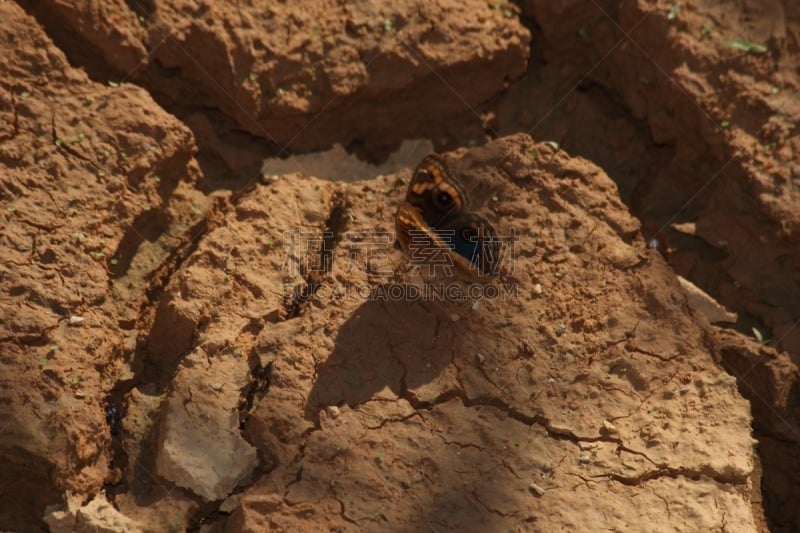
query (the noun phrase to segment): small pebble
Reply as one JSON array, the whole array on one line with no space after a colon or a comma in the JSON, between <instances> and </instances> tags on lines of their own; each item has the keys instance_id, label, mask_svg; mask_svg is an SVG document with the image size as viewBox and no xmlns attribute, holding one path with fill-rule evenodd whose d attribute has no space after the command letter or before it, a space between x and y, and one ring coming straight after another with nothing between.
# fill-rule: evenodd
<instances>
[{"instance_id":1,"label":"small pebble","mask_svg":"<svg viewBox=\"0 0 800 533\"><path fill-rule=\"evenodd\" d=\"M606 432L610 434L614 434L618 431L616 427L610 422L606 420L607 421L603 421L603 427Z\"/></svg>"},{"instance_id":2,"label":"small pebble","mask_svg":"<svg viewBox=\"0 0 800 533\"><path fill-rule=\"evenodd\" d=\"M536 295L540 295L543 293L543 289L541 284L540 283L536 283L533 287L532 292Z\"/></svg>"},{"instance_id":3,"label":"small pebble","mask_svg":"<svg viewBox=\"0 0 800 533\"><path fill-rule=\"evenodd\" d=\"M85 317L77 316L74 315L69 317L68 322L69 326L76 326L81 324L85 321Z\"/></svg>"},{"instance_id":4,"label":"small pebble","mask_svg":"<svg viewBox=\"0 0 800 533\"><path fill-rule=\"evenodd\" d=\"M533 495L541 497L544 493L545 492L543 488L534 483L530 483L529 488L529 490Z\"/></svg>"}]
</instances>

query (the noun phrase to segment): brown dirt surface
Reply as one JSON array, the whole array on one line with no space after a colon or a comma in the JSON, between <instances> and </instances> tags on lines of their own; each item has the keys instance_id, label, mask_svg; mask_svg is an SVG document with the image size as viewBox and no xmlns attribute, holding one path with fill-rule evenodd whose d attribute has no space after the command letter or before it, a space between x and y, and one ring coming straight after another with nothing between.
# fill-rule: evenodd
<instances>
[{"instance_id":1,"label":"brown dirt surface","mask_svg":"<svg viewBox=\"0 0 800 533\"><path fill-rule=\"evenodd\" d=\"M800 386L800 162L800 8L787 0L632 0L361 2L61 1L0 1L0 386L0 529L20 531L506 530L525 531L795 531L800 529ZM441 153L498 235L515 235L508 275L461 301L414 298L424 282L394 243L394 217L415 166L430 147ZM713 324L692 298L703 298L728 321Z\"/></svg>"}]
</instances>

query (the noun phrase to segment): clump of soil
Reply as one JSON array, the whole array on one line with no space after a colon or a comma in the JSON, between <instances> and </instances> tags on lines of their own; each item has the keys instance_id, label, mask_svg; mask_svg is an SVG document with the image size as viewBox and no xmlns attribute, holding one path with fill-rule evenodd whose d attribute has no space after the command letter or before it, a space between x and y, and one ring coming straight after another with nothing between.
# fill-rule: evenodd
<instances>
[{"instance_id":1,"label":"clump of soil","mask_svg":"<svg viewBox=\"0 0 800 533\"><path fill-rule=\"evenodd\" d=\"M581 529L662 524L671 530L793 530L800 524L796 508L800 337L798 162L800 12L781 2L739 4L642 2L438 2L403 7L386 2L228 5L167 0L136 4L116 0L105 4L45 2L0 3L5 28L0 36L0 221L0 295L0 464L0 524L4 529L101 530L265 529ZM340 148L305 159L300 153L339 145L375 163L410 138L431 138L482 213L502 235L516 235L513 260L512 292L458 302L386 297L421 285L393 244L394 215L419 157L404 149L379 170L348 162ZM677 272L729 310L735 322L714 325L689 306ZM264 166L263 158L296 155Z\"/></svg>"}]
</instances>

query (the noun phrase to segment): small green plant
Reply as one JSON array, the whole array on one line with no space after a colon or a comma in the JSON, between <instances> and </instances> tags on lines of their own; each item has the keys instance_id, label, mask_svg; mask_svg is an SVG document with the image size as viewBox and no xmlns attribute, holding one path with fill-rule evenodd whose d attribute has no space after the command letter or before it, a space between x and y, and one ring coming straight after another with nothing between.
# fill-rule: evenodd
<instances>
[{"instance_id":1,"label":"small green plant","mask_svg":"<svg viewBox=\"0 0 800 533\"><path fill-rule=\"evenodd\" d=\"M555 333L557 336L561 336L566 330L566 326L564 323L560 323L556 325L555 329Z\"/></svg>"},{"instance_id":2,"label":"small green plant","mask_svg":"<svg viewBox=\"0 0 800 533\"><path fill-rule=\"evenodd\" d=\"M47 358L43 356L39 359L38 366L41 368L43 369L47 362Z\"/></svg>"},{"instance_id":3,"label":"small green plant","mask_svg":"<svg viewBox=\"0 0 800 533\"><path fill-rule=\"evenodd\" d=\"M108 158L106 157L110 157L111 153L110 150L106 149L103 149L103 157Z\"/></svg>"},{"instance_id":4,"label":"small green plant","mask_svg":"<svg viewBox=\"0 0 800 533\"><path fill-rule=\"evenodd\" d=\"M54 142L55 145L59 147L63 146L64 144L64 143L63 139L59 138L56 138Z\"/></svg>"},{"instance_id":5,"label":"small green plant","mask_svg":"<svg viewBox=\"0 0 800 533\"><path fill-rule=\"evenodd\" d=\"M154 175L150 178L156 183L160 183L161 181L161 177L158 175Z\"/></svg>"},{"instance_id":6,"label":"small green plant","mask_svg":"<svg viewBox=\"0 0 800 533\"><path fill-rule=\"evenodd\" d=\"M117 82L109 80L108 83L109 86L115 88L117 88L121 86L122 84L121 82Z\"/></svg>"},{"instance_id":7,"label":"small green plant","mask_svg":"<svg viewBox=\"0 0 800 533\"><path fill-rule=\"evenodd\" d=\"M743 39L733 39L725 42L725 46L738 49L746 53L755 54L762 54L767 52L767 48L765 46L747 41Z\"/></svg>"},{"instance_id":8,"label":"small green plant","mask_svg":"<svg viewBox=\"0 0 800 533\"><path fill-rule=\"evenodd\" d=\"M198 207L193 204L191 204L190 207L190 211L195 215L200 215L202 212Z\"/></svg>"},{"instance_id":9,"label":"small green plant","mask_svg":"<svg viewBox=\"0 0 800 533\"><path fill-rule=\"evenodd\" d=\"M85 135L82 133L80 133L73 141L74 144L79 144L85 139Z\"/></svg>"},{"instance_id":10,"label":"small green plant","mask_svg":"<svg viewBox=\"0 0 800 533\"><path fill-rule=\"evenodd\" d=\"M29 92L27 91L23 91L20 93L20 97L23 99L27 98L29 96Z\"/></svg>"},{"instance_id":11,"label":"small green plant","mask_svg":"<svg viewBox=\"0 0 800 533\"><path fill-rule=\"evenodd\" d=\"M114 258L113 258L108 262L112 265L117 265L118 263L118 259Z\"/></svg>"},{"instance_id":12,"label":"small green plant","mask_svg":"<svg viewBox=\"0 0 800 533\"><path fill-rule=\"evenodd\" d=\"M258 80L258 74L254 72L253 72L249 74L249 79L254 82Z\"/></svg>"},{"instance_id":13,"label":"small green plant","mask_svg":"<svg viewBox=\"0 0 800 533\"><path fill-rule=\"evenodd\" d=\"M774 94L778 94L780 90L780 89L777 85L773 85L771 88L771 93Z\"/></svg>"},{"instance_id":14,"label":"small green plant","mask_svg":"<svg viewBox=\"0 0 800 533\"><path fill-rule=\"evenodd\" d=\"M50 350L54 352L59 350L59 348L60 348L58 344L51 344L50 346Z\"/></svg>"},{"instance_id":15,"label":"small green plant","mask_svg":"<svg viewBox=\"0 0 800 533\"><path fill-rule=\"evenodd\" d=\"M317 22L312 26L311 35L311 39L315 39L319 37L320 33L320 26Z\"/></svg>"},{"instance_id":16,"label":"small green plant","mask_svg":"<svg viewBox=\"0 0 800 533\"><path fill-rule=\"evenodd\" d=\"M671 8L667 15L667 20L672 21L676 19L681 8L681 4L677 3Z\"/></svg>"},{"instance_id":17,"label":"small green plant","mask_svg":"<svg viewBox=\"0 0 800 533\"><path fill-rule=\"evenodd\" d=\"M81 378L79 377L73 377L71 381L71 383L75 385L80 383L81 382Z\"/></svg>"},{"instance_id":18,"label":"small green plant","mask_svg":"<svg viewBox=\"0 0 800 533\"><path fill-rule=\"evenodd\" d=\"M281 97L285 96L286 92L283 88L279 87L278 86L276 93L277 91L278 96Z\"/></svg>"},{"instance_id":19,"label":"small green plant","mask_svg":"<svg viewBox=\"0 0 800 533\"><path fill-rule=\"evenodd\" d=\"M144 204L142 207L143 210L146 211L150 211L152 208L153 207L149 204Z\"/></svg>"},{"instance_id":20,"label":"small green plant","mask_svg":"<svg viewBox=\"0 0 800 533\"><path fill-rule=\"evenodd\" d=\"M714 23L709 21L702 26L700 34L701 35L701 39L704 38L710 34L713 29L714 29L715 25Z\"/></svg>"},{"instance_id":21,"label":"small green plant","mask_svg":"<svg viewBox=\"0 0 800 533\"><path fill-rule=\"evenodd\" d=\"M387 18L383 21L383 25L384 31L388 33L388 32L392 31L393 27L393 24L391 18Z\"/></svg>"},{"instance_id":22,"label":"small green plant","mask_svg":"<svg viewBox=\"0 0 800 533\"><path fill-rule=\"evenodd\" d=\"M581 27L577 32L577 36L581 39L584 40L588 40L589 37L587 29L585 27Z\"/></svg>"},{"instance_id":23,"label":"small green plant","mask_svg":"<svg viewBox=\"0 0 800 533\"><path fill-rule=\"evenodd\" d=\"M723 120L720 122L720 126L725 129L729 128L730 124L730 121L726 119L727 120Z\"/></svg>"}]
</instances>

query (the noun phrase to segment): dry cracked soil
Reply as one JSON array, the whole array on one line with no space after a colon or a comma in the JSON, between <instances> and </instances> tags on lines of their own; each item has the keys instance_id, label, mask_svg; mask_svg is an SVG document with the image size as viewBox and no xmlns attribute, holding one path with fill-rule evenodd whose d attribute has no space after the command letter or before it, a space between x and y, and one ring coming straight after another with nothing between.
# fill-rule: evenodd
<instances>
[{"instance_id":1,"label":"dry cracked soil","mask_svg":"<svg viewBox=\"0 0 800 533\"><path fill-rule=\"evenodd\" d=\"M800 7L793 0L474 0L390 1L0 0L0 462L0 529L16 531L775 531L800 531L800 45ZM415 166L428 152L439 152L470 196L471 206L509 240L503 280L481 285L466 298L419 296L429 280L395 244L395 218Z\"/></svg>"}]
</instances>

